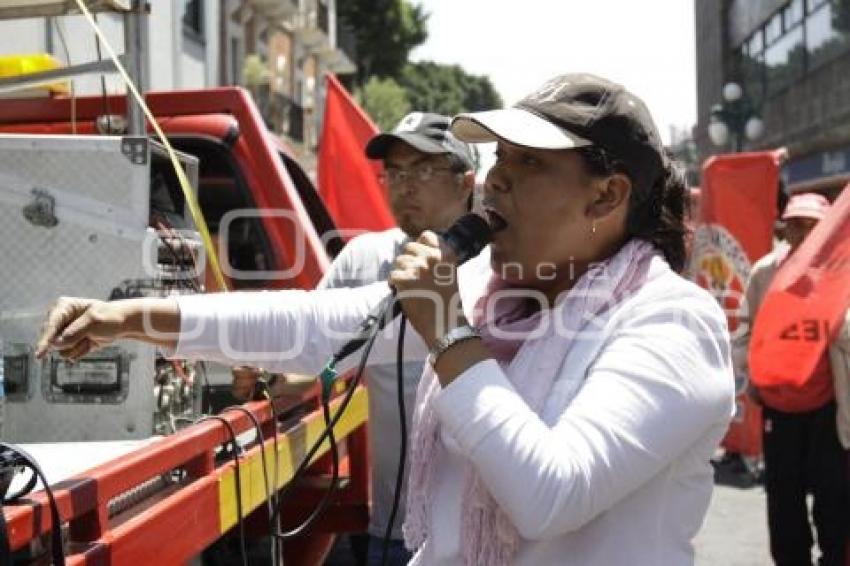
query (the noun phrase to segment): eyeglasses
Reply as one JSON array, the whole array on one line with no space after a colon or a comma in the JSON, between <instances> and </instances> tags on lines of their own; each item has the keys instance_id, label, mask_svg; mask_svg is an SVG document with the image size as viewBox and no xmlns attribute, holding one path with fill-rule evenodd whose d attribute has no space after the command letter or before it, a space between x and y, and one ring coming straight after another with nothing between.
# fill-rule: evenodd
<instances>
[{"instance_id":1,"label":"eyeglasses","mask_svg":"<svg viewBox=\"0 0 850 566\"><path fill-rule=\"evenodd\" d=\"M399 186L406 183L413 182L425 183L431 180L438 174L442 172L450 172L454 170L450 167L438 167L427 163L414 166L410 168L389 168L379 175L379 179L382 184L389 186Z\"/></svg>"}]
</instances>

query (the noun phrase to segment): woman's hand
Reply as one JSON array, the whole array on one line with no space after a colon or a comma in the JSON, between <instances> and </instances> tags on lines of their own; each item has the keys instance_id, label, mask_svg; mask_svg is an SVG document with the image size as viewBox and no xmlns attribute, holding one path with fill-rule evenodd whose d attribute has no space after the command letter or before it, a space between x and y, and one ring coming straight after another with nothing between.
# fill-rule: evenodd
<instances>
[{"instance_id":1,"label":"woman's hand","mask_svg":"<svg viewBox=\"0 0 850 566\"><path fill-rule=\"evenodd\" d=\"M447 247L442 246L437 235L430 231L424 231L417 241L406 244L401 254L396 259L388 281L396 291L404 312L413 327L422 337L428 346L432 346L451 329L466 324L458 292L457 275L454 255Z\"/></svg>"},{"instance_id":2,"label":"woman's hand","mask_svg":"<svg viewBox=\"0 0 850 566\"><path fill-rule=\"evenodd\" d=\"M57 350L62 357L75 361L91 351L109 344L120 335L122 327L126 321L125 314L118 304L91 299L66 297L61 297L50 310L41 330L41 336L36 347L36 357L43 358L51 347Z\"/></svg>"},{"instance_id":3,"label":"woman's hand","mask_svg":"<svg viewBox=\"0 0 850 566\"><path fill-rule=\"evenodd\" d=\"M175 300L168 298L143 298L108 302L91 299L63 297L51 308L41 331L41 336L37 344L36 357L43 358L50 349L55 349L64 358L75 361L90 352L106 345L119 338L132 338L168 348L176 347L180 329L180 311Z\"/></svg>"}]
</instances>

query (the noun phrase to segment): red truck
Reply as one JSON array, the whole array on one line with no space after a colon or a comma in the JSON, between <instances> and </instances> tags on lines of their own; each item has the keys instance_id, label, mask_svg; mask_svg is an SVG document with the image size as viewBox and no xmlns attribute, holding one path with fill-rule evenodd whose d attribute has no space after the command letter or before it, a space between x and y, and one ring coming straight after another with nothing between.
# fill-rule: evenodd
<instances>
[{"instance_id":1,"label":"red truck","mask_svg":"<svg viewBox=\"0 0 850 566\"><path fill-rule=\"evenodd\" d=\"M262 215L240 235L231 235L230 249L221 251L233 257L231 264L243 271L272 271L281 276L267 279L234 278L232 288L310 288L315 285L343 242L333 234L334 225L309 178L297 162L292 151L277 137L268 132L250 94L242 88L219 88L195 91L153 92L146 96L147 103L174 147L200 159L198 195L202 212L214 233L222 216L229 211L247 209L286 211L285 216ZM126 97L92 97L76 98L76 124L71 124L71 101L67 99L25 99L4 101L0 106L0 133L57 134L96 135L98 117L126 115Z\"/></svg>"},{"instance_id":2,"label":"red truck","mask_svg":"<svg viewBox=\"0 0 850 566\"><path fill-rule=\"evenodd\" d=\"M296 160L292 151L277 137L269 133L249 93L241 88L219 88L210 90L149 93L145 99L174 148L199 159L197 197L216 247L221 219L240 210L238 222L230 222L226 249L218 249L218 256L233 268L224 276L231 290L250 289L313 288L343 244L312 182ZM69 563L88 564L97 553L106 553L113 564L146 563L151 548L157 548L158 557L168 563L184 563L220 538L233 524L228 491L222 487L233 474L227 465L214 464L214 451L227 437L212 423L188 428L124 457L105 463L66 484L56 495L63 518L69 522L76 551ZM364 530L368 519L367 461L365 447L365 403L360 398L350 419L343 469L347 487L341 490L330 513L299 541L286 547L287 563L321 564L336 532ZM102 135L103 124L114 124L113 116L126 115L127 98L94 96L71 99L9 99L0 104L0 134L57 135ZM135 509L125 509L116 517L106 507L133 490L131 478L141 481L173 469L180 462L194 481ZM323 494L327 460L323 456L311 468L313 476L287 500L281 514L284 528L297 524ZM5 510L13 550L27 545L39 535L49 532L50 514L24 509ZM320 427L316 400L310 394L299 396L300 408L289 403L277 408L292 413L292 431L306 430L306 439ZM174 173L167 161L153 165L152 175L160 175L177 203L182 202ZM257 510L245 521L258 536L269 530L263 505L255 504ZM266 402L249 404L263 420L268 433L272 416ZM231 414L228 418L242 431L252 426L244 415ZM204 508L212 513L221 507L221 515L199 521L193 509ZM295 440L290 441L290 469L298 456ZM220 290L207 269L206 288L210 291ZM256 461L260 448L255 448L245 456ZM161 536L174 541L165 544Z\"/></svg>"}]
</instances>

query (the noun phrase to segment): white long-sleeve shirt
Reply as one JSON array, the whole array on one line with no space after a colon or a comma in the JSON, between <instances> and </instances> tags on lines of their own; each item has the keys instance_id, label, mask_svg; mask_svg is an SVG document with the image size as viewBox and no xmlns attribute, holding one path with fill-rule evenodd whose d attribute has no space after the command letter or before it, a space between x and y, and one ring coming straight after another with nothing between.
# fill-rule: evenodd
<instances>
[{"instance_id":1,"label":"white long-sleeve shirt","mask_svg":"<svg viewBox=\"0 0 850 566\"><path fill-rule=\"evenodd\" d=\"M576 341L558 370L559 376L540 416L529 409L494 360L483 361L468 369L438 395L436 409L444 432L430 514L429 539L415 560L426 565L459 565L461 502L464 460L469 460L522 536L517 565L683 565L693 563L692 540L702 524L713 486L709 459L726 430L733 408L734 388L725 318L711 296L672 273L662 260L653 260L647 284L635 295L605 314L598 339ZM289 291L179 297L183 334L174 355L217 359L229 363L255 363L275 371L318 372L330 353L388 291L384 283L366 287L313 292ZM485 284L484 271L461 268L460 287L464 308L470 309ZM381 364L395 358L395 340L389 337L377 341L372 360ZM424 343L411 332L404 357L425 357ZM579 391L565 400L561 394L579 379Z\"/></svg>"}]
</instances>

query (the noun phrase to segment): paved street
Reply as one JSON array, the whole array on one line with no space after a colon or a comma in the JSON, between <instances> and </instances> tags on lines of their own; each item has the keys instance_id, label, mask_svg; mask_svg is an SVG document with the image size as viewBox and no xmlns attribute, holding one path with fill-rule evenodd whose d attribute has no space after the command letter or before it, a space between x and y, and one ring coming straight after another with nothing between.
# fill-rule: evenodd
<instances>
[{"instance_id":1,"label":"paved street","mask_svg":"<svg viewBox=\"0 0 850 566\"><path fill-rule=\"evenodd\" d=\"M715 489L710 509L703 528L695 541L696 551L696 566L767 566L771 564L769 556L767 537L765 497L763 487L740 488L717 485ZM338 548L332 557L326 562L326 566L353 566L354 562L343 548Z\"/></svg>"},{"instance_id":2,"label":"paved street","mask_svg":"<svg viewBox=\"0 0 850 566\"><path fill-rule=\"evenodd\" d=\"M709 512L704 525L695 542L696 550L696 566L758 566L771 564L768 547L765 494L762 487L740 488L716 485Z\"/></svg>"}]
</instances>

